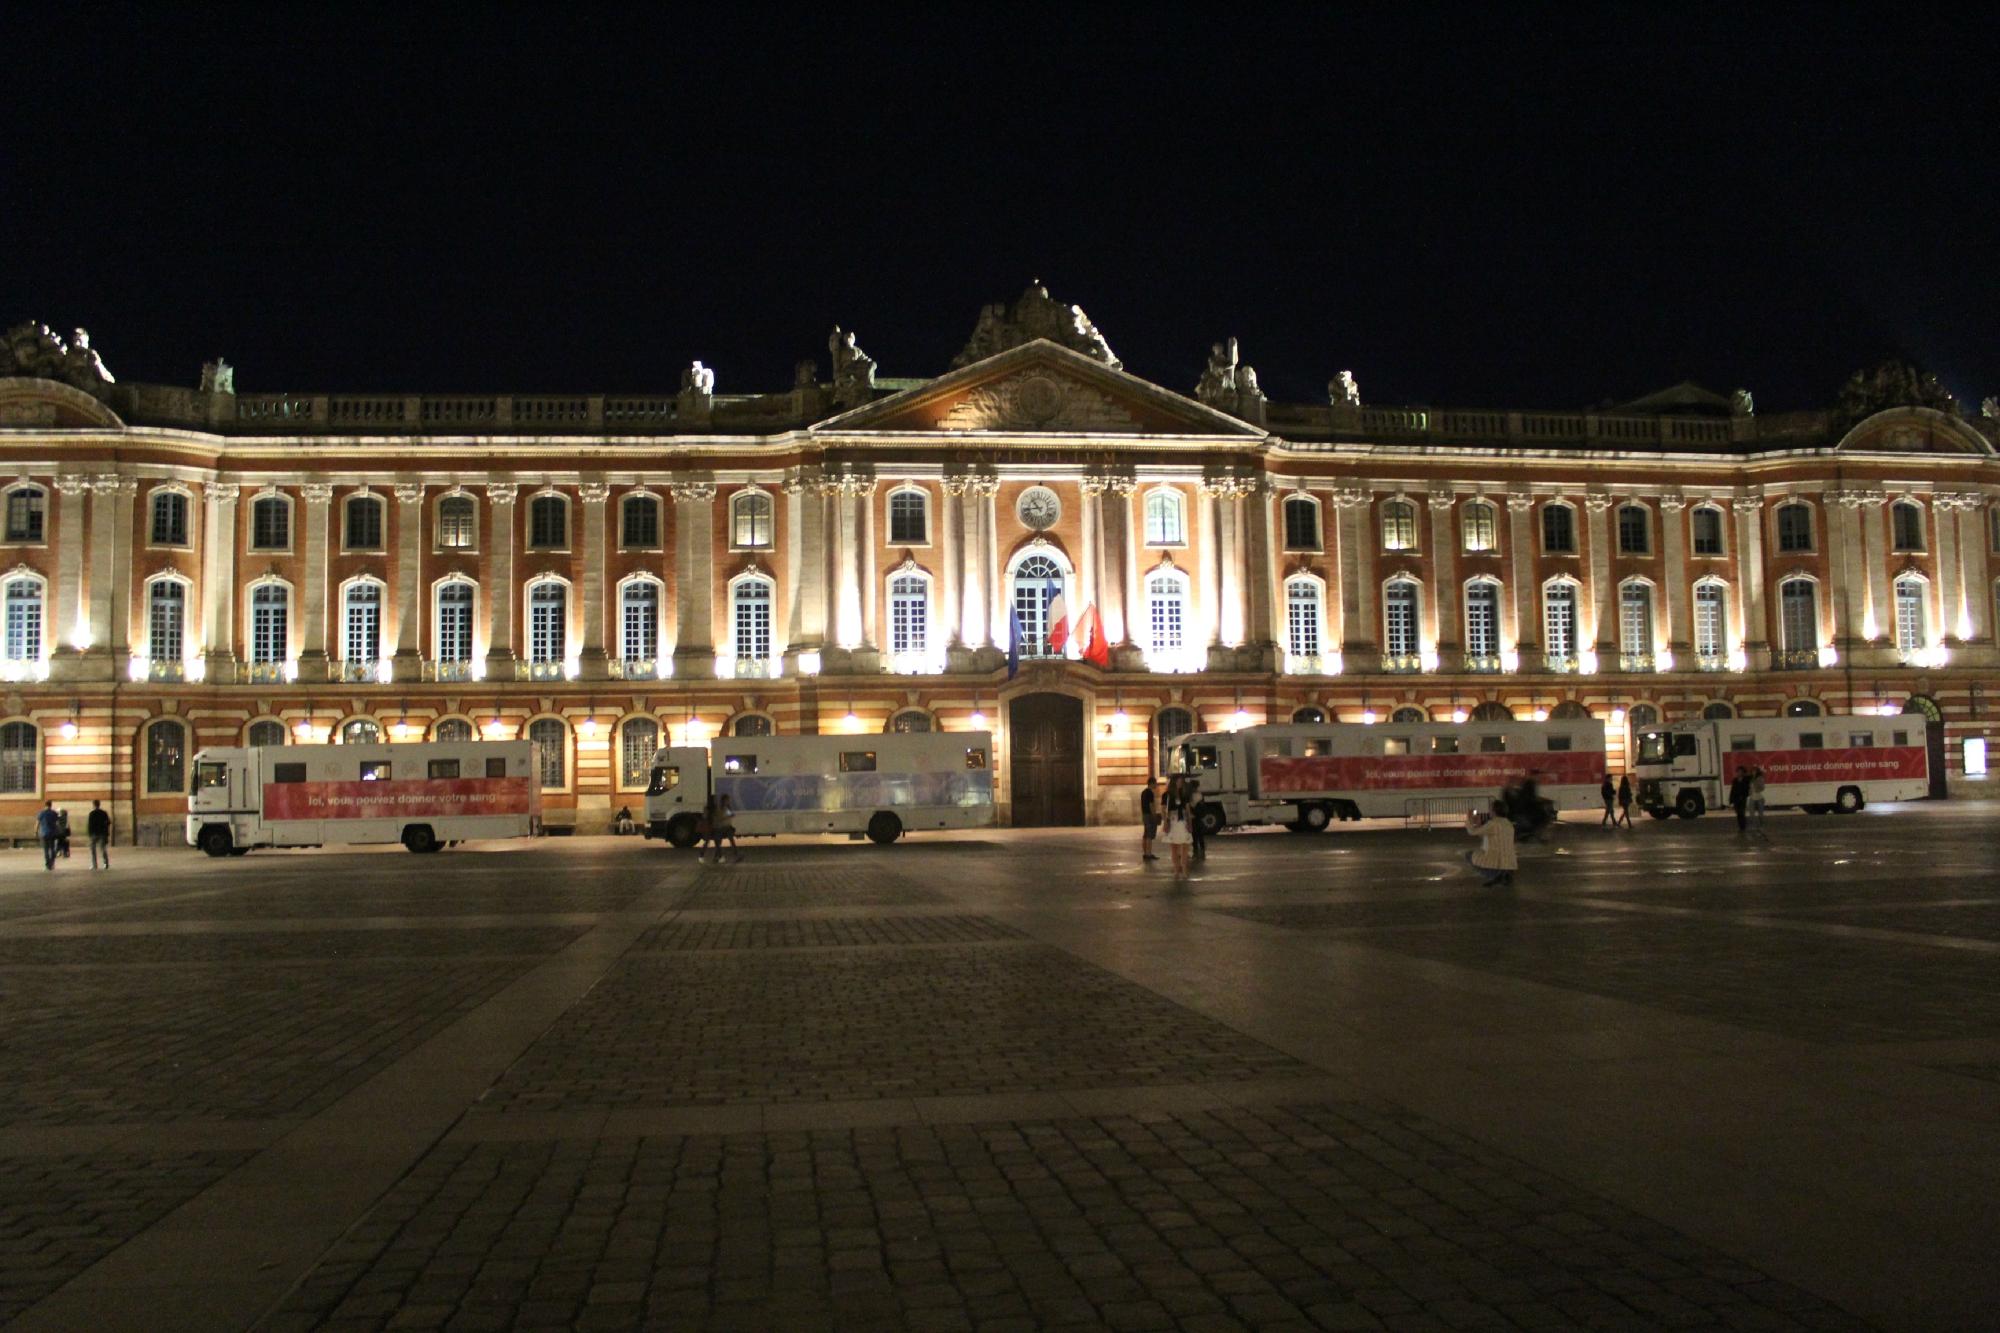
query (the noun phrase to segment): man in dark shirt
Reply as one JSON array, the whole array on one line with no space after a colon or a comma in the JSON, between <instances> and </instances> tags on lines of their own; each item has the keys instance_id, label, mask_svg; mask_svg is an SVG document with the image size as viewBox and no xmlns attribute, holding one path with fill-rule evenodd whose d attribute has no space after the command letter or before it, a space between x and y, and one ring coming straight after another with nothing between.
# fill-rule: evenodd
<instances>
[{"instance_id":1,"label":"man in dark shirt","mask_svg":"<svg viewBox=\"0 0 2000 1333\"><path fill-rule=\"evenodd\" d=\"M1140 796L1140 811L1142 818L1142 859L1148 861L1158 859L1152 849L1159 822L1157 781L1149 776Z\"/></svg>"},{"instance_id":2,"label":"man in dark shirt","mask_svg":"<svg viewBox=\"0 0 2000 1333\"><path fill-rule=\"evenodd\" d=\"M87 832L91 853L92 869L100 868L100 855L102 868L109 869L109 857L108 848L111 831L110 815L102 809L101 801L93 800L92 807L87 818Z\"/></svg>"}]
</instances>

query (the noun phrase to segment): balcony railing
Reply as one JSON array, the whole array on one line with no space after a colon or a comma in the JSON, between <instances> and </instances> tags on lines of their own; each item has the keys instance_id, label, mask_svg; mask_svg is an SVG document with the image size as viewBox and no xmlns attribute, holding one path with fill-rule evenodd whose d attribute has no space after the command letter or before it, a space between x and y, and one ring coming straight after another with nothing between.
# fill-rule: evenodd
<instances>
[{"instance_id":1,"label":"balcony railing","mask_svg":"<svg viewBox=\"0 0 2000 1333\"><path fill-rule=\"evenodd\" d=\"M287 679L285 662L280 661L248 662L246 669L248 682L256 684L273 683L282 683Z\"/></svg>"},{"instance_id":2,"label":"balcony railing","mask_svg":"<svg viewBox=\"0 0 2000 1333\"><path fill-rule=\"evenodd\" d=\"M473 676L473 664L469 659L463 660L436 659L427 664L429 678L438 682L459 682L471 680Z\"/></svg>"},{"instance_id":3,"label":"balcony railing","mask_svg":"<svg viewBox=\"0 0 2000 1333\"><path fill-rule=\"evenodd\" d=\"M1288 654L1285 659L1285 670L1288 674L1303 675L1319 675L1328 674L1326 659L1318 654L1304 655Z\"/></svg>"},{"instance_id":4,"label":"balcony railing","mask_svg":"<svg viewBox=\"0 0 2000 1333\"><path fill-rule=\"evenodd\" d=\"M1777 670L1816 670L1820 664L1820 651L1816 648L1792 649L1775 649L1772 654L1772 669Z\"/></svg>"},{"instance_id":5,"label":"balcony railing","mask_svg":"<svg viewBox=\"0 0 2000 1333\"><path fill-rule=\"evenodd\" d=\"M1382 659L1381 668L1384 673L1406 674L1418 672L1421 668L1421 658L1416 655L1385 655Z\"/></svg>"},{"instance_id":6,"label":"balcony railing","mask_svg":"<svg viewBox=\"0 0 2000 1333\"><path fill-rule=\"evenodd\" d=\"M738 657L735 662L734 676L739 679L768 679L776 675L773 662L770 658L748 657Z\"/></svg>"},{"instance_id":7,"label":"balcony railing","mask_svg":"<svg viewBox=\"0 0 2000 1333\"><path fill-rule=\"evenodd\" d=\"M551 661L533 661L522 664L526 679L538 681L562 680L566 678L565 664L561 659Z\"/></svg>"},{"instance_id":8,"label":"balcony railing","mask_svg":"<svg viewBox=\"0 0 2000 1333\"><path fill-rule=\"evenodd\" d=\"M1469 673L1483 674L1498 673L1503 669L1501 658L1497 655L1489 654L1467 654L1464 659L1464 670Z\"/></svg>"},{"instance_id":9,"label":"balcony railing","mask_svg":"<svg viewBox=\"0 0 2000 1333\"><path fill-rule=\"evenodd\" d=\"M1644 652L1620 652L1619 657L1619 669L1624 672L1654 672L1657 668L1657 659L1652 651Z\"/></svg>"},{"instance_id":10,"label":"balcony railing","mask_svg":"<svg viewBox=\"0 0 2000 1333\"><path fill-rule=\"evenodd\" d=\"M1574 654L1562 653L1546 653L1543 658L1545 671L1558 674L1576 674L1579 669L1579 660Z\"/></svg>"},{"instance_id":11,"label":"balcony railing","mask_svg":"<svg viewBox=\"0 0 2000 1333\"><path fill-rule=\"evenodd\" d=\"M610 674L615 677L630 680L649 680L659 678L659 662L653 658L624 658L610 661Z\"/></svg>"},{"instance_id":12,"label":"balcony railing","mask_svg":"<svg viewBox=\"0 0 2000 1333\"><path fill-rule=\"evenodd\" d=\"M379 681L379 670L377 661L373 659L366 660L343 660L337 663L335 669L337 680L344 683L373 683Z\"/></svg>"},{"instance_id":13,"label":"balcony railing","mask_svg":"<svg viewBox=\"0 0 2000 1333\"><path fill-rule=\"evenodd\" d=\"M1730 668L1727 654L1715 653L1698 653L1695 660L1697 669L1701 671L1724 671Z\"/></svg>"},{"instance_id":14,"label":"balcony railing","mask_svg":"<svg viewBox=\"0 0 2000 1333\"><path fill-rule=\"evenodd\" d=\"M187 674L185 662L177 659L169 660L153 659L148 662L146 677L149 681L162 682L174 682L185 681Z\"/></svg>"}]
</instances>

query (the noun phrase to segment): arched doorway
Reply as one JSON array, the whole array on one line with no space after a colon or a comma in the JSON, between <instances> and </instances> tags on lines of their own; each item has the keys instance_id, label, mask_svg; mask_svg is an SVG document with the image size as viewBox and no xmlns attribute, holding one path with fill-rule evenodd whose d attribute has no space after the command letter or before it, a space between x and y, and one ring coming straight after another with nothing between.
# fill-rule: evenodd
<instances>
[{"instance_id":1,"label":"arched doorway","mask_svg":"<svg viewBox=\"0 0 2000 1333\"><path fill-rule=\"evenodd\" d=\"M1008 704L1009 768L1013 826L1021 827L1071 826L1084 824L1084 711L1081 699L1051 692L1019 696Z\"/></svg>"},{"instance_id":2,"label":"arched doorway","mask_svg":"<svg viewBox=\"0 0 2000 1333\"><path fill-rule=\"evenodd\" d=\"M1943 711L1935 699L1926 695L1914 694L1906 701L1902 711L1904 715L1924 718L1929 770L1929 798L1942 800L1947 796L1946 781L1946 743Z\"/></svg>"}]
</instances>

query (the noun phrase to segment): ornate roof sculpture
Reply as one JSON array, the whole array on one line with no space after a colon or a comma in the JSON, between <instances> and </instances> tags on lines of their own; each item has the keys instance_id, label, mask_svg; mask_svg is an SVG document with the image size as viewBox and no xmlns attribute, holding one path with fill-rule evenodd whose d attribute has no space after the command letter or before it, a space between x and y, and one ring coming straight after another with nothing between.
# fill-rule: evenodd
<instances>
[{"instance_id":1,"label":"ornate roof sculpture","mask_svg":"<svg viewBox=\"0 0 2000 1333\"><path fill-rule=\"evenodd\" d=\"M33 377L60 382L94 393L115 381L98 354L91 346L88 332L78 327L67 342L45 324L30 320L9 329L0 348L0 376Z\"/></svg>"},{"instance_id":2,"label":"ornate roof sculpture","mask_svg":"<svg viewBox=\"0 0 2000 1333\"><path fill-rule=\"evenodd\" d=\"M971 337L949 366L954 370L1042 338L1087 356L1117 370L1123 366L1097 328L1079 306L1056 302L1037 278L1012 304L995 302L983 307Z\"/></svg>"},{"instance_id":3,"label":"ornate roof sculpture","mask_svg":"<svg viewBox=\"0 0 2000 1333\"><path fill-rule=\"evenodd\" d=\"M1848 420L1857 420L1887 408L1909 406L1924 407L1956 415L1956 401L1934 375L1904 360L1890 359L1871 370L1855 372L1841 389L1837 399L1837 408Z\"/></svg>"}]
</instances>

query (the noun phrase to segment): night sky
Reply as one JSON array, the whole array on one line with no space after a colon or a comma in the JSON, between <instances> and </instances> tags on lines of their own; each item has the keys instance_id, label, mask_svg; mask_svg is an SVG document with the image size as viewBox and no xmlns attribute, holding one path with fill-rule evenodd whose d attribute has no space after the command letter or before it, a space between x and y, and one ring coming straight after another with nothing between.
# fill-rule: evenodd
<instances>
[{"instance_id":1,"label":"night sky","mask_svg":"<svg viewBox=\"0 0 2000 1333\"><path fill-rule=\"evenodd\" d=\"M719 393L782 390L839 321L891 376L941 373L987 301L1012 298L1034 276L1090 314L1132 372L1189 390L1213 340L1235 334L1273 397L1321 401L1332 371L1353 368L1369 401L1562 409L1624 399L1685 379L1755 391L1761 409L1826 405L1848 371L1896 352L1930 366L1963 401L2000 393L2000 45L1955 9L1715 8L1300 9L986 6L937 18L844 4L802 12L716 7L118 8L18 5L0 19L11 85L0 133L0 320L85 326L118 377L193 384L201 359L226 354L242 391L670 392L691 357L717 368Z\"/></svg>"}]
</instances>

